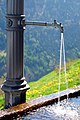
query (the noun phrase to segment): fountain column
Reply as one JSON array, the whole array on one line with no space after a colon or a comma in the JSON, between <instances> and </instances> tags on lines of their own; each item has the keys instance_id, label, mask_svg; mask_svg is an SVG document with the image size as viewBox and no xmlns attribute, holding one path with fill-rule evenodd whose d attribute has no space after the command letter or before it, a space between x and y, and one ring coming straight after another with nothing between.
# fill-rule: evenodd
<instances>
[{"instance_id":1,"label":"fountain column","mask_svg":"<svg viewBox=\"0 0 80 120\"><path fill-rule=\"evenodd\" d=\"M6 23L7 39L7 75L6 80L2 86L2 90L4 91L5 95L5 107L9 107L23 103L26 101L26 90L30 89L29 88L29 87L26 81L25 82L24 71L24 64L23 66L24 60L23 61L24 57L24 33L25 27L21 24L24 20L25 19L24 10L24 0L7 0L6 3L7 8L6 9L7 14L6 15L6 21L7 25Z\"/></svg>"}]
</instances>

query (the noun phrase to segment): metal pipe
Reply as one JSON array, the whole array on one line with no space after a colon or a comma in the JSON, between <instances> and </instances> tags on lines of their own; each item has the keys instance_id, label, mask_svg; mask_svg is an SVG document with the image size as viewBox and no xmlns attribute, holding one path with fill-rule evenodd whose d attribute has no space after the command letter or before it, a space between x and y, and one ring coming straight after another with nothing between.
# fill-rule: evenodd
<instances>
[{"instance_id":1,"label":"metal pipe","mask_svg":"<svg viewBox=\"0 0 80 120\"><path fill-rule=\"evenodd\" d=\"M50 26L55 28L59 28L61 33L62 32L64 31L63 26L60 22L59 24L55 19L54 22L50 23L52 22L37 22L39 21L33 22L28 21L30 22L27 21L27 22L24 21L26 20L22 21L22 25L24 26L28 25L37 26Z\"/></svg>"}]
</instances>

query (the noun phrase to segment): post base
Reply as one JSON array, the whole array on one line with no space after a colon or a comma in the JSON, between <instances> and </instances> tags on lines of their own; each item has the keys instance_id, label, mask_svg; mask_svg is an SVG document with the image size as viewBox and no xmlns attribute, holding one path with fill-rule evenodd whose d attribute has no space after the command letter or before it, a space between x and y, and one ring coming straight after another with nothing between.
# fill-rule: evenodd
<instances>
[{"instance_id":1,"label":"post base","mask_svg":"<svg viewBox=\"0 0 80 120\"><path fill-rule=\"evenodd\" d=\"M26 91L30 88L26 81L23 79L22 78L22 83L20 80L10 81L5 81L4 84L3 84L1 89L5 92L5 108L9 108L9 107L24 103L25 101L26 103Z\"/></svg>"},{"instance_id":2,"label":"post base","mask_svg":"<svg viewBox=\"0 0 80 120\"><path fill-rule=\"evenodd\" d=\"M19 104L25 103L26 101L26 91L21 91L23 92L15 92L13 93L5 92L5 108L10 108L11 106L15 106Z\"/></svg>"}]
</instances>

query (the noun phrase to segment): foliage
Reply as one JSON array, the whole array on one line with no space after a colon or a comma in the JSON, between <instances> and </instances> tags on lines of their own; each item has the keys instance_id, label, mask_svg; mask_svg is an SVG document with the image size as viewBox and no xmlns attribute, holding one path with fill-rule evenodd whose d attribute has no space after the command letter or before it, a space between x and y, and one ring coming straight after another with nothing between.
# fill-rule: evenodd
<instances>
[{"instance_id":1,"label":"foliage","mask_svg":"<svg viewBox=\"0 0 80 120\"><path fill-rule=\"evenodd\" d=\"M4 93L1 89L1 86L5 79L4 78L3 76L0 80L0 109L3 109L4 107Z\"/></svg>"},{"instance_id":2,"label":"foliage","mask_svg":"<svg viewBox=\"0 0 80 120\"><path fill-rule=\"evenodd\" d=\"M58 68L55 68L55 70L44 76L37 81L33 82L29 82L28 84L30 85L30 91L29 89L26 93L26 100L28 101L32 99L36 98L40 96L51 94L57 92L58 92L58 84L59 74L58 70L59 72ZM67 63L67 72L66 76L68 80L68 87L71 88L75 87L80 85L80 59L76 59L78 60L74 60ZM61 91L65 89L66 89L66 83L65 81L63 69L62 68L61 79L61 85L60 83L61 87ZM0 93L0 109L2 109L4 105L4 96L1 90ZM2 84L3 80L1 78L0 82L1 82L0 84Z\"/></svg>"},{"instance_id":3,"label":"foliage","mask_svg":"<svg viewBox=\"0 0 80 120\"><path fill-rule=\"evenodd\" d=\"M62 23L64 27L64 34L66 53L66 61L68 61L76 58L80 58L80 36L79 38L80 32L80 12L79 14L80 6L80 0L24 0L25 2L25 9L26 21L30 20L31 21L45 21L54 22L54 18L55 19L59 22L63 22ZM24 71L27 81L33 81L38 79L51 71L58 65L59 61L59 57L60 41L60 31L55 29L51 27L37 27L27 26L25 31L25 35L24 46L25 44L24 51ZM0 53L3 53L1 52L6 51L6 44L5 25L5 13L6 9L5 4L6 6L6 1L4 0L0 0ZM6 69L5 63L6 57L4 57L0 56L0 77L3 75L5 75Z\"/></svg>"},{"instance_id":4,"label":"foliage","mask_svg":"<svg viewBox=\"0 0 80 120\"><path fill-rule=\"evenodd\" d=\"M29 89L26 94L27 101L31 100L32 99L37 98L37 97L46 95L51 94L57 92L58 92L58 83L59 75L58 71L59 71L57 67L56 69L48 74L41 78L37 81L35 82L31 82L29 83L30 87L30 91ZM74 86L79 86L80 84L80 59L76 60L74 60L67 63L67 72L66 76L68 81L68 87L71 88L76 87ZM61 80L60 85L61 91L66 89L66 82L64 72L62 69L61 76Z\"/></svg>"},{"instance_id":5,"label":"foliage","mask_svg":"<svg viewBox=\"0 0 80 120\"><path fill-rule=\"evenodd\" d=\"M66 52L66 61L68 61L76 58L80 58L80 39L79 35L80 31L80 15L79 11L80 7L80 1L78 0L72 1L74 0L43 0L27 0L27 1L25 0L25 9L26 19L32 21L45 21L54 22L54 18L55 19L59 22L63 22L62 23L64 27L64 36ZM39 79L39 78L53 70L58 64L59 62L59 58L60 40L60 34L59 30L55 30L54 28L46 27L33 27L27 26L27 28L25 32L25 61L24 59L25 65L25 70L26 77L28 81L33 81Z\"/></svg>"},{"instance_id":6,"label":"foliage","mask_svg":"<svg viewBox=\"0 0 80 120\"><path fill-rule=\"evenodd\" d=\"M2 95L0 95L0 110L4 108L4 96Z\"/></svg>"}]
</instances>

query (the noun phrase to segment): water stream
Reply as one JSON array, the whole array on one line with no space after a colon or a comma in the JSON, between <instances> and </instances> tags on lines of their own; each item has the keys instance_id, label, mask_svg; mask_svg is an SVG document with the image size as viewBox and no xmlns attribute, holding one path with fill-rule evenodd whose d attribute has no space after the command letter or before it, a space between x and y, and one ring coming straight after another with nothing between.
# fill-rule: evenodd
<instances>
[{"instance_id":1,"label":"water stream","mask_svg":"<svg viewBox=\"0 0 80 120\"><path fill-rule=\"evenodd\" d=\"M64 69L64 73L65 79L64 79L66 83L66 89L68 89L68 80L66 76L66 64L65 51L64 38L64 33L61 33L61 38L60 51L60 57L59 70L59 74L58 87L58 96L59 94L58 101L58 105L60 102L60 89L61 79L61 75L62 63L62 59L63 57ZM68 93L67 95L67 102L68 100Z\"/></svg>"},{"instance_id":2,"label":"water stream","mask_svg":"<svg viewBox=\"0 0 80 120\"><path fill-rule=\"evenodd\" d=\"M80 97L74 98L68 98L68 92L67 95L67 101L66 99L62 101L60 101L60 88L61 80L62 64L62 57L63 59L63 63L64 73L65 79L64 77L64 82L66 82L66 89L68 89L68 80L66 76L66 64L65 53L64 38L63 33L61 33L61 38L60 53L60 60L59 69L59 73L58 88L58 93L59 95L58 100L58 104L54 104L42 107L38 109L33 111L34 112L31 112L25 116L22 117L22 120L80 120Z\"/></svg>"},{"instance_id":3,"label":"water stream","mask_svg":"<svg viewBox=\"0 0 80 120\"><path fill-rule=\"evenodd\" d=\"M42 107L32 112L31 112L27 115L22 117L22 120L80 120L80 97L76 98L74 98L68 99L68 103L66 105L66 99L62 101L61 102L60 106L57 104L50 105Z\"/></svg>"},{"instance_id":4,"label":"water stream","mask_svg":"<svg viewBox=\"0 0 80 120\"><path fill-rule=\"evenodd\" d=\"M68 80L66 76L66 62L65 53L64 38L63 33L61 33L61 37L60 52L60 58L59 69L59 73L58 88L58 95L59 93L58 100L58 104L54 104L42 107L38 109L33 111L34 112L29 112L29 114L26 114L28 115L22 117L21 119L24 120L80 120L80 97L74 98L68 98L68 92L67 95L67 101L66 99L62 101L60 101L60 88L61 80L62 64L62 58L63 60L63 65L64 73L65 79L64 77L64 82L66 82L66 89L68 89Z\"/></svg>"}]
</instances>

